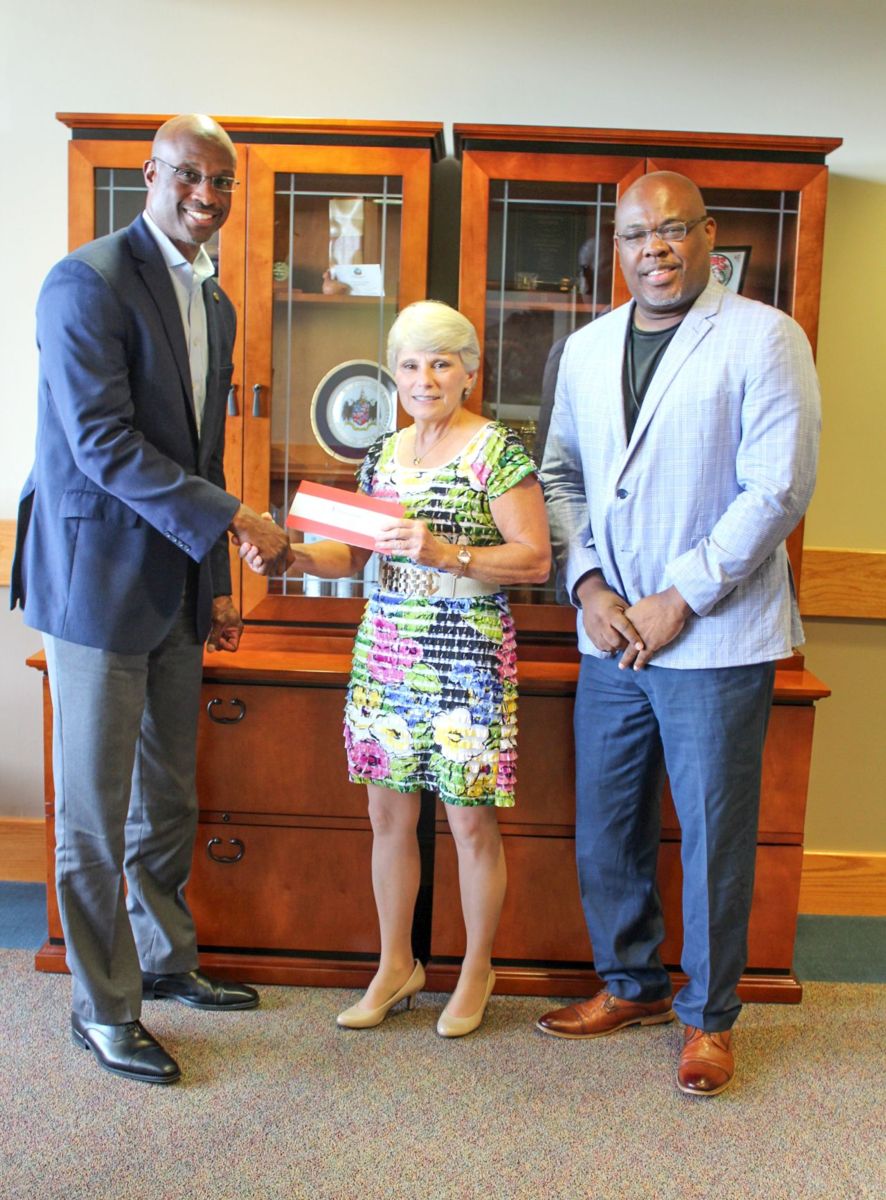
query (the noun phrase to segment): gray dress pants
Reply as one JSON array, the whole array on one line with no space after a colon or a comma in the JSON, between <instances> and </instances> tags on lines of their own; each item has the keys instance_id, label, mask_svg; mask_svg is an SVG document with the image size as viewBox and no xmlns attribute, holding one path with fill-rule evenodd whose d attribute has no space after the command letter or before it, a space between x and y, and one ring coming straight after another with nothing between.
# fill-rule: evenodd
<instances>
[{"instance_id":1,"label":"gray dress pants","mask_svg":"<svg viewBox=\"0 0 886 1200\"><path fill-rule=\"evenodd\" d=\"M175 624L161 644L146 654L124 655L44 636L53 709L53 770L55 794L56 880L68 962L73 978L72 1009L85 1019L113 1025L140 1018L143 970L158 973L186 972L197 966L195 929L183 893L190 871L197 820L195 776L197 723L202 673L202 645L196 638L192 604L187 596Z\"/></svg>"}]
</instances>

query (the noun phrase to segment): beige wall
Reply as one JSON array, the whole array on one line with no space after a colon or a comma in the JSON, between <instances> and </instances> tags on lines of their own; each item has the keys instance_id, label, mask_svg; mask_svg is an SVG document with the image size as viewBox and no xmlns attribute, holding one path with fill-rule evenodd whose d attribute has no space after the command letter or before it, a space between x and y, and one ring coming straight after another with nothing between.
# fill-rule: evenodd
<instances>
[{"instance_id":1,"label":"beige wall","mask_svg":"<svg viewBox=\"0 0 886 1200\"><path fill-rule=\"evenodd\" d=\"M0 256L5 274L0 296L0 403L5 421L0 447L0 519L14 516L16 496L31 459L34 431L33 307L41 278L66 247L66 130L52 119L55 111L175 112L198 109L218 114L430 120L577 125L843 136L845 145L832 157L819 352L826 418L819 487L807 524L807 545L885 549L886 476L881 461L886 423L880 344L886 324L886 297L877 256L886 234L886 156L875 114L886 110L882 48L886 41L886 9L872 0L747 0L742 4L688 0L673 11L680 32L664 35L660 2L641 0L620 9L600 0L489 0L451 0L445 7L393 0L375 6L356 0L320 5L310 0L219 0L210 6L191 0L157 0L150 6L123 5L116 0L32 0L27 4L3 4L0 82L0 131L5 169L0 198ZM820 707L809 806L808 849L886 850L882 811L884 706L881 681L886 675L886 636L881 623L811 622L806 664L835 689ZM39 728L38 680L20 662L39 642L14 616L0 615L0 815L40 815L41 767L35 753ZM433 228L434 278L449 279L446 229Z\"/></svg>"},{"instance_id":2,"label":"beige wall","mask_svg":"<svg viewBox=\"0 0 886 1200\"><path fill-rule=\"evenodd\" d=\"M886 287L878 276L876 249L886 232L886 146L881 142L882 170L880 179L854 179L839 173L841 150L835 154L830 182L819 339L817 360L824 401L824 424L818 486L807 517L805 543L811 546L886 549L886 471L882 462L886 440L886 377L882 367L886 317Z\"/></svg>"},{"instance_id":3,"label":"beige wall","mask_svg":"<svg viewBox=\"0 0 886 1200\"><path fill-rule=\"evenodd\" d=\"M818 704L814 736L811 779L806 822L806 850L841 852L886 852L884 817L886 793L886 740L884 722L886 711L886 622L850 622L814 619L805 621L807 635L806 662L832 689L834 695Z\"/></svg>"}]
</instances>

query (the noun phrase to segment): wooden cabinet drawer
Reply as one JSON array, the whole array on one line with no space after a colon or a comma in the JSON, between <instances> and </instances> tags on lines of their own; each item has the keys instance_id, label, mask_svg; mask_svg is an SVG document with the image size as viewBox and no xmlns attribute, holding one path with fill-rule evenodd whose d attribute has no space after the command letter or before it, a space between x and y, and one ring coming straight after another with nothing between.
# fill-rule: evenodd
<instances>
[{"instance_id":1,"label":"wooden cabinet drawer","mask_svg":"<svg viewBox=\"0 0 886 1200\"><path fill-rule=\"evenodd\" d=\"M348 783L343 734L344 689L335 688L291 687L205 683L198 735L197 787L201 810L366 817L366 788Z\"/></svg>"},{"instance_id":2,"label":"wooden cabinet drawer","mask_svg":"<svg viewBox=\"0 0 886 1200\"><path fill-rule=\"evenodd\" d=\"M516 803L514 809L500 809L498 815L502 824L518 823L575 826L575 769L573 721L574 699L570 696L561 697L521 696L518 705L518 762Z\"/></svg>"},{"instance_id":3,"label":"wooden cabinet drawer","mask_svg":"<svg viewBox=\"0 0 886 1200\"><path fill-rule=\"evenodd\" d=\"M199 947L271 950L278 953L378 954L379 942L370 875L371 835L369 829L353 829L234 823L200 822L192 872L186 895L196 921Z\"/></svg>"},{"instance_id":4,"label":"wooden cabinet drawer","mask_svg":"<svg viewBox=\"0 0 886 1200\"><path fill-rule=\"evenodd\" d=\"M494 948L496 959L542 963L587 963L594 958L582 911L575 864L574 842L571 838L510 836L503 829L508 871L508 891ZM758 847L754 896L750 926L748 968L788 971L792 963L802 855L801 847L763 845ZM434 902L431 947L433 957L461 957L464 952L464 931L459 900L456 857L452 837L438 829L435 856ZM661 950L663 962L670 967L679 967L682 939L680 842L665 842L660 849L658 880L666 919L666 937Z\"/></svg>"}]
</instances>

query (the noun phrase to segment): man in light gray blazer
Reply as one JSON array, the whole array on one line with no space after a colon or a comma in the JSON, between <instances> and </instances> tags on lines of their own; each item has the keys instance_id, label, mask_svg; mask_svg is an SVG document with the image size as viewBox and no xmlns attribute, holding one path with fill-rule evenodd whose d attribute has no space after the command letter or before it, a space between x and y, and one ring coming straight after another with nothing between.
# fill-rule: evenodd
<instances>
[{"instance_id":1,"label":"man in light gray blazer","mask_svg":"<svg viewBox=\"0 0 886 1200\"><path fill-rule=\"evenodd\" d=\"M566 586L577 608L581 668L576 700L577 856L581 895L603 990L592 999L542 1016L538 1028L555 1036L585 1038L680 1017L686 1027L676 1083L683 1092L706 1096L724 1091L735 1072L730 1030L741 1009L736 987L746 962L763 748L777 662L803 640L784 541L807 508L814 486L820 417L819 393L810 347L802 329L783 312L732 293L710 277L709 258L717 229L696 186L684 176L660 171L638 179L619 200L615 220L620 262L634 300L571 336L564 351L542 473L555 550ZM669 977L658 954L665 930L656 883L661 791L666 768L682 832L684 946L681 964L689 980L672 1002Z\"/></svg>"}]
</instances>

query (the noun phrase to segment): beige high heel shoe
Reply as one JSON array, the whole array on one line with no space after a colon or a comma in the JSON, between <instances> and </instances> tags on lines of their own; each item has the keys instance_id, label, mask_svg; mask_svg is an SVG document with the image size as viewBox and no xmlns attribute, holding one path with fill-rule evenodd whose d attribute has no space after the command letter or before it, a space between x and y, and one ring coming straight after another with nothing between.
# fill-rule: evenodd
<instances>
[{"instance_id":1,"label":"beige high heel shoe","mask_svg":"<svg viewBox=\"0 0 886 1200\"><path fill-rule=\"evenodd\" d=\"M482 1004L473 1014L467 1017L455 1017L448 1014L447 1009L443 1010L437 1024L436 1029L439 1036L444 1037L460 1037L470 1033L477 1029L483 1020L488 1002L494 988L496 980L495 972L490 970L487 982L485 994Z\"/></svg>"},{"instance_id":2,"label":"beige high heel shoe","mask_svg":"<svg viewBox=\"0 0 886 1200\"><path fill-rule=\"evenodd\" d=\"M425 973L422 964L416 959L412 973L404 985L381 1005L373 1009L364 1009L355 1004L338 1015L336 1019L339 1026L344 1028L359 1029L371 1028L381 1024L391 1009L404 998L407 1000L407 1009L411 1008L414 997L425 985Z\"/></svg>"}]
</instances>

